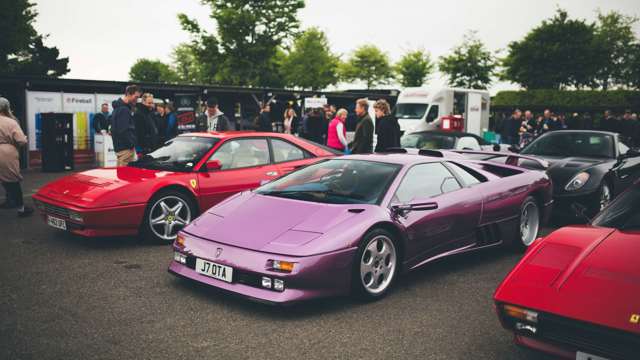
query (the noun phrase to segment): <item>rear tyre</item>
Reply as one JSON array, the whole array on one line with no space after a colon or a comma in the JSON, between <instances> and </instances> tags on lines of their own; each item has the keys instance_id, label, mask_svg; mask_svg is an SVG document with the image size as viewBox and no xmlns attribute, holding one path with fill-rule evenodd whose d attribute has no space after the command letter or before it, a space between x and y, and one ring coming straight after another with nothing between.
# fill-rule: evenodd
<instances>
[{"instance_id":1,"label":"rear tyre","mask_svg":"<svg viewBox=\"0 0 640 360\"><path fill-rule=\"evenodd\" d=\"M529 247L535 240L537 238L540 226L541 212L537 203L533 197L528 196L521 205L520 211L517 241L514 241L514 247L518 250L523 250Z\"/></svg>"},{"instance_id":2,"label":"rear tyre","mask_svg":"<svg viewBox=\"0 0 640 360\"><path fill-rule=\"evenodd\" d=\"M160 244L171 244L175 239L178 231L190 223L197 216L197 209L191 198L182 193L174 190L160 191L150 200L146 209L142 226L142 232L147 240Z\"/></svg>"},{"instance_id":3,"label":"rear tyre","mask_svg":"<svg viewBox=\"0 0 640 360\"><path fill-rule=\"evenodd\" d=\"M399 253L393 235L384 229L375 229L368 232L359 246L354 261L352 277L352 288L354 296L365 301L369 301L376 300L385 296L393 285L395 281L399 267Z\"/></svg>"}]
</instances>

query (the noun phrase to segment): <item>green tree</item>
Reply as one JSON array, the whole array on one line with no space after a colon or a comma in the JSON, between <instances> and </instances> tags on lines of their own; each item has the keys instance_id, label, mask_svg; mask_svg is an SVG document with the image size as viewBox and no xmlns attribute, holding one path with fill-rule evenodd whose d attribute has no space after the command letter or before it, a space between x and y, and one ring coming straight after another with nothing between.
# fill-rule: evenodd
<instances>
[{"instance_id":1,"label":"green tree","mask_svg":"<svg viewBox=\"0 0 640 360\"><path fill-rule=\"evenodd\" d=\"M299 35L294 41L292 50L284 60L282 65L282 69L287 85L304 89L310 89L314 90L323 89L338 82L337 70L339 59L331 53L328 41L325 34L317 28L310 28Z\"/></svg>"},{"instance_id":2,"label":"green tree","mask_svg":"<svg viewBox=\"0 0 640 360\"><path fill-rule=\"evenodd\" d=\"M637 43L632 45L629 51L628 65L623 74L623 78L627 79L626 84L632 88L640 91L640 44Z\"/></svg>"},{"instance_id":3,"label":"green tree","mask_svg":"<svg viewBox=\"0 0 640 360\"><path fill-rule=\"evenodd\" d=\"M0 75L25 75L59 77L69 72L68 65L68 58L59 58L59 50L55 47L48 47L43 44L48 35L39 35L34 28L33 23L37 16L35 5L28 0L0 0L0 9L2 9L2 21L0 21Z\"/></svg>"},{"instance_id":4,"label":"green tree","mask_svg":"<svg viewBox=\"0 0 640 360\"><path fill-rule=\"evenodd\" d=\"M388 83L394 75L387 55L374 45L363 45L354 51L353 56L340 66L340 73L342 78L347 81L355 81L359 80L365 82L368 90L379 85Z\"/></svg>"},{"instance_id":5,"label":"green tree","mask_svg":"<svg viewBox=\"0 0 640 360\"><path fill-rule=\"evenodd\" d=\"M476 89L485 89L491 84L493 75L495 75L497 64L495 57L476 36L476 32L471 31L464 35L463 43L453 48L450 55L440 57L439 66L440 71L444 73L448 76L448 84L455 87L460 87Z\"/></svg>"},{"instance_id":6,"label":"green tree","mask_svg":"<svg viewBox=\"0 0 640 360\"><path fill-rule=\"evenodd\" d=\"M213 78L216 82L233 85L272 86L281 79L274 78L273 71L278 62L278 49L298 32L299 24L297 12L304 7L304 0L201 0L212 8L210 17L216 21L216 33L210 33L202 29L197 22L183 14L178 16L184 30L192 35L192 45L198 61L206 61L204 76Z\"/></svg>"},{"instance_id":7,"label":"green tree","mask_svg":"<svg viewBox=\"0 0 640 360\"><path fill-rule=\"evenodd\" d=\"M603 57L601 66L599 68L596 75L597 83L601 86L603 90L607 90L611 85L621 85L627 83L627 78L624 76L625 70L631 66L629 53L634 44L637 40L632 27L638 22L638 18L624 15L615 11L605 14L598 12L595 32L598 51L599 55Z\"/></svg>"},{"instance_id":8,"label":"green tree","mask_svg":"<svg viewBox=\"0 0 640 360\"><path fill-rule=\"evenodd\" d=\"M168 65L158 60L142 59L138 59L130 69L129 74L131 81L144 82L167 83L171 83L176 82L179 78L177 73Z\"/></svg>"},{"instance_id":9,"label":"green tree","mask_svg":"<svg viewBox=\"0 0 640 360\"><path fill-rule=\"evenodd\" d=\"M434 71L436 66L431 60L430 54L424 50L408 51L395 65L396 78L403 87L418 87L423 85Z\"/></svg>"},{"instance_id":10,"label":"green tree","mask_svg":"<svg viewBox=\"0 0 640 360\"><path fill-rule=\"evenodd\" d=\"M503 78L518 84L528 89L558 89L573 86L580 88L594 85L596 73L602 64L602 56L598 50L594 24L588 24L583 20L569 19L566 11L558 9L556 15L532 30L521 40L510 43L508 47L508 54L503 61L504 71Z\"/></svg>"}]
</instances>

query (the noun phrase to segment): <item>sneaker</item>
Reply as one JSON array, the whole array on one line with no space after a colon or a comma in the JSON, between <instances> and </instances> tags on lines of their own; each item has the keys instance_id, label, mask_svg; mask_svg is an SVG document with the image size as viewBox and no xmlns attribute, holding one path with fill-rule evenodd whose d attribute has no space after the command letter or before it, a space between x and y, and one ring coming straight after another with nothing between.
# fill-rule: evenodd
<instances>
[{"instance_id":1,"label":"sneaker","mask_svg":"<svg viewBox=\"0 0 640 360\"><path fill-rule=\"evenodd\" d=\"M34 211L34 209L30 207L26 206L25 206L23 211L18 211L18 217L25 218L23 217L28 217L32 215Z\"/></svg>"}]
</instances>

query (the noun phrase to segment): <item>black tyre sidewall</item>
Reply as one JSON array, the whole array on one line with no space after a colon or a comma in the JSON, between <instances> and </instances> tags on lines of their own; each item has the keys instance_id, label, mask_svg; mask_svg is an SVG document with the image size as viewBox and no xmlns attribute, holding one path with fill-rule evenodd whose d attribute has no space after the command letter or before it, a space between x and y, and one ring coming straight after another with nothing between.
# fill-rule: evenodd
<instances>
[{"instance_id":1,"label":"black tyre sidewall","mask_svg":"<svg viewBox=\"0 0 640 360\"><path fill-rule=\"evenodd\" d=\"M377 228L368 231L363 238L359 245L353 262L352 271L352 279L351 283L353 296L362 301L374 301L385 297L395 285L401 266L401 255L395 238L388 230ZM365 289L360 277L360 261L367 246L372 239L379 235L383 235L389 238L392 242L394 244L396 256L396 266L389 286L382 292L378 294L371 294Z\"/></svg>"}]
</instances>

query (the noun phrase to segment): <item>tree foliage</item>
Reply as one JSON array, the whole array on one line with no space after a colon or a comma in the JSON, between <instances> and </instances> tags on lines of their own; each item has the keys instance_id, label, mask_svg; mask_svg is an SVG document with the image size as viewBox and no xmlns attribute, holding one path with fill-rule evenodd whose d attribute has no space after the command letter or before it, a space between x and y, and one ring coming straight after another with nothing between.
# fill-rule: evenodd
<instances>
[{"instance_id":1,"label":"tree foliage","mask_svg":"<svg viewBox=\"0 0 640 360\"><path fill-rule=\"evenodd\" d=\"M636 37L633 30L633 26L637 23L638 18L621 14L621 13L614 11L605 14L598 11L595 33L597 49L601 62L596 75L596 83L606 91L611 85L625 85L629 82L624 73L633 66L630 62L632 59L632 50L636 41Z\"/></svg>"},{"instance_id":2,"label":"tree foliage","mask_svg":"<svg viewBox=\"0 0 640 360\"><path fill-rule=\"evenodd\" d=\"M142 59L138 59L129 71L129 76L131 81L143 82L166 83L173 83L179 80L179 75L168 65L158 60Z\"/></svg>"},{"instance_id":3,"label":"tree foliage","mask_svg":"<svg viewBox=\"0 0 640 360\"><path fill-rule=\"evenodd\" d=\"M283 62L282 69L287 85L304 89L318 90L337 83L338 79L337 71L339 60L336 56L331 53L329 44L325 34L317 28L310 28L302 33L295 39L292 49Z\"/></svg>"},{"instance_id":4,"label":"tree foliage","mask_svg":"<svg viewBox=\"0 0 640 360\"><path fill-rule=\"evenodd\" d=\"M538 89L540 90L516 91L500 91L492 99L491 106L498 108L502 107L512 109L517 108L538 109L551 108L555 110L565 110L569 109L574 111L600 109L624 109L640 107L640 91L616 90L607 91L607 92L596 90L574 90L568 91L564 90Z\"/></svg>"},{"instance_id":5,"label":"tree foliage","mask_svg":"<svg viewBox=\"0 0 640 360\"><path fill-rule=\"evenodd\" d=\"M526 35L524 39L508 44L509 52L503 62L505 69L504 78L529 89L556 89L570 87L580 88L594 85L595 77L602 62L602 54L598 51L594 24L587 24L584 20L570 19L566 11L559 9L554 17L545 21Z\"/></svg>"},{"instance_id":6,"label":"tree foliage","mask_svg":"<svg viewBox=\"0 0 640 360\"><path fill-rule=\"evenodd\" d=\"M208 4L211 8L210 17L216 21L216 32L206 32L197 22L183 14L178 15L183 29L192 35L191 48L198 62L202 63L202 82L216 82L231 85L274 86L276 82L283 80L274 78L273 70L278 61L278 52L283 43L297 33L299 26L297 12L304 7L304 0L203 0L203 4Z\"/></svg>"},{"instance_id":7,"label":"tree foliage","mask_svg":"<svg viewBox=\"0 0 640 360\"><path fill-rule=\"evenodd\" d=\"M59 58L59 50L55 47L47 47L44 42L48 35L38 34L33 25L37 15L34 4L27 0L0 0L0 9L2 9L2 21L0 21L0 75L25 75L59 77L69 72L68 65L68 58Z\"/></svg>"},{"instance_id":8,"label":"tree foliage","mask_svg":"<svg viewBox=\"0 0 640 360\"><path fill-rule=\"evenodd\" d=\"M363 45L355 50L352 56L345 63L340 65L340 73L342 78L347 81L362 81L366 83L367 90L379 85L388 83L393 76L393 73L388 56L374 45Z\"/></svg>"},{"instance_id":9,"label":"tree foliage","mask_svg":"<svg viewBox=\"0 0 640 360\"><path fill-rule=\"evenodd\" d=\"M429 77L435 70L435 65L432 61L429 53L424 50L416 50L408 52L398 61L394 67L397 79L403 87L418 87L423 85L427 81Z\"/></svg>"},{"instance_id":10,"label":"tree foliage","mask_svg":"<svg viewBox=\"0 0 640 360\"><path fill-rule=\"evenodd\" d=\"M450 55L440 57L439 69L448 76L448 82L450 86L478 89L485 89L492 83L492 77L495 73L497 65L496 61L493 55L477 37L475 32L471 31L466 34L461 44L453 48Z\"/></svg>"}]
</instances>

